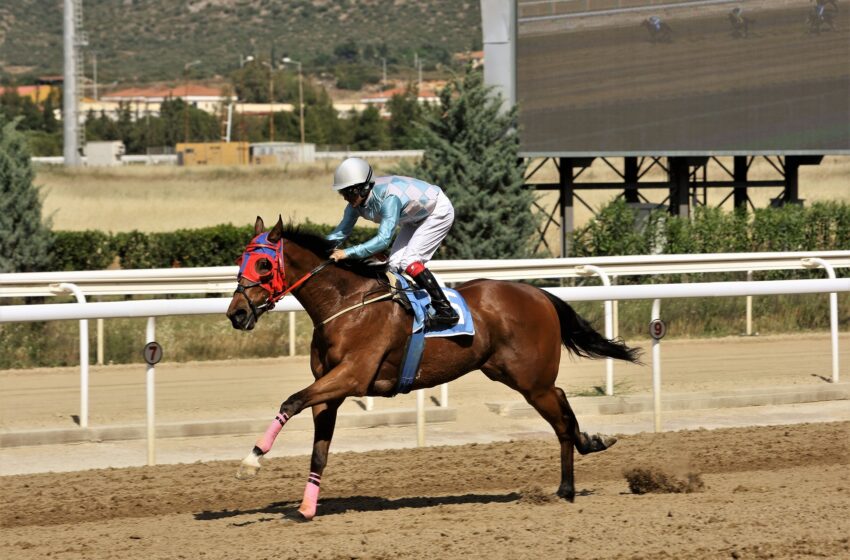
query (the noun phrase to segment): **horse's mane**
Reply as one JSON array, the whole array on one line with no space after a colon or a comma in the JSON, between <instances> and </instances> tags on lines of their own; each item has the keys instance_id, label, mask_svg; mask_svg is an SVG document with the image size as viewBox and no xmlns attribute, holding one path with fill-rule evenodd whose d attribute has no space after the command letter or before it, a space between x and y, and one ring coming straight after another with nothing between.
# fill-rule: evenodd
<instances>
[{"instance_id":1,"label":"horse's mane","mask_svg":"<svg viewBox=\"0 0 850 560\"><path fill-rule=\"evenodd\" d=\"M328 240L323 236L307 231L302 230L300 226L290 224L284 226L282 237L312 252L323 259L327 259L336 246L335 242ZM347 259L337 263L337 265L364 277L375 278L383 274L387 269L387 264L377 265L367 263L359 259Z\"/></svg>"}]
</instances>

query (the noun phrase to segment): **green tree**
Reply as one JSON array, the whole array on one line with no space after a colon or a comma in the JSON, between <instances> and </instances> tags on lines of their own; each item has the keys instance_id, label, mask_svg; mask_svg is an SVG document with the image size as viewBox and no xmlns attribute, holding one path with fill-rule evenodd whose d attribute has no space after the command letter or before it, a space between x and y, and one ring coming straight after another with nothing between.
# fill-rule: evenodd
<instances>
[{"instance_id":1,"label":"green tree","mask_svg":"<svg viewBox=\"0 0 850 560\"><path fill-rule=\"evenodd\" d=\"M418 89L410 83L404 93L393 95L387 103L387 107L391 115L388 122L388 131L390 138L391 149L413 149L418 147L417 138L416 123L420 120L422 111L418 101Z\"/></svg>"},{"instance_id":2,"label":"green tree","mask_svg":"<svg viewBox=\"0 0 850 560\"><path fill-rule=\"evenodd\" d=\"M531 190L524 187L525 163L518 159L517 108L502 111L502 99L484 84L482 73L468 68L464 75L453 78L440 93L440 110L426 114L421 136L421 145L425 151L423 159L415 166L402 166L400 171L441 186L452 201L455 211L455 220L452 230L443 244L443 258L471 259L478 258L519 258L532 256L537 223L532 208L534 196Z\"/></svg>"},{"instance_id":3,"label":"green tree","mask_svg":"<svg viewBox=\"0 0 850 560\"><path fill-rule=\"evenodd\" d=\"M41 212L42 208L38 188L33 184L34 174L30 161L30 155L24 136L16 130L16 122L8 120L0 114L0 272L22 272L39 271L47 269L52 236L48 226L43 222Z\"/></svg>"},{"instance_id":4,"label":"green tree","mask_svg":"<svg viewBox=\"0 0 850 560\"><path fill-rule=\"evenodd\" d=\"M389 140L385 123L381 117L379 110L370 104L366 109L359 114L356 118L351 120L354 127L352 139L352 148L356 150L381 150L389 148Z\"/></svg>"}]
</instances>

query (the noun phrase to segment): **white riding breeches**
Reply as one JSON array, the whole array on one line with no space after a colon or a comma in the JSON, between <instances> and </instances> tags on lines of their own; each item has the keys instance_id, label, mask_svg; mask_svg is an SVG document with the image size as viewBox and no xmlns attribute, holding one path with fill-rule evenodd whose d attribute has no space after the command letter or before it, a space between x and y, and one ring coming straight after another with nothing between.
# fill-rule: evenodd
<instances>
[{"instance_id":1,"label":"white riding breeches","mask_svg":"<svg viewBox=\"0 0 850 560\"><path fill-rule=\"evenodd\" d=\"M437 198L435 207L431 214L418 224L408 224L402 225L392 246L389 261L389 265L403 271L411 264L418 261L424 264L430 260L451 228L454 220L454 209L448 197L441 192Z\"/></svg>"}]
</instances>

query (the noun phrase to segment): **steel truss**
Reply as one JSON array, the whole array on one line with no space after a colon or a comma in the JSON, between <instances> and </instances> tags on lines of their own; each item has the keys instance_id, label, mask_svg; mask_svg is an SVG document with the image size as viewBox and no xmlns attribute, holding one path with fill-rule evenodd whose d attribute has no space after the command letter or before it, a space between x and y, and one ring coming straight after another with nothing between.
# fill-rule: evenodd
<instances>
[{"instance_id":1,"label":"steel truss","mask_svg":"<svg viewBox=\"0 0 850 560\"><path fill-rule=\"evenodd\" d=\"M535 190L558 191L558 200L549 210L535 200L534 208L545 217L538 229L539 237L535 250L544 247L552 253L545 236L550 227L558 227L560 231L560 257L567 257L569 248L568 243L574 228L574 205L577 200L595 215L597 211L577 193L581 190L622 190L617 196L632 204L650 204L649 200L641 193L641 189L668 189L668 196L656 207L665 208L673 215L689 218L691 206L707 205L709 188L725 188L730 190L717 206L723 205L732 197L735 208L755 208L748 194L748 188L769 187L783 187L782 193L771 201L771 205L802 204L799 194L799 167L805 165L819 165L823 159L821 155L751 156L671 156L667 157L633 156L622 157L622 168L616 167L608 156L599 158L622 179L617 182L583 182L577 181L597 157L546 157L536 162L529 158L530 171L525 178L526 186ZM750 167L757 158L764 158L777 175L777 179L753 180L748 178ZM533 178L550 159L555 164L559 178L558 183L536 183ZM645 175L657 166L667 174L667 181L642 181ZM722 175L719 179L709 178L709 162L714 162ZM732 161L725 163L721 158Z\"/></svg>"}]
</instances>

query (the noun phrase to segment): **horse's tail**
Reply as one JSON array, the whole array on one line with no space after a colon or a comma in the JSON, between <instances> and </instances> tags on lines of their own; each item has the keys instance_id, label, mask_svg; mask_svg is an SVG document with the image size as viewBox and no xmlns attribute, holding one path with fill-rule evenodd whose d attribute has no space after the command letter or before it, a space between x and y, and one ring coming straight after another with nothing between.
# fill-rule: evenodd
<instances>
[{"instance_id":1,"label":"horse's tail","mask_svg":"<svg viewBox=\"0 0 850 560\"><path fill-rule=\"evenodd\" d=\"M596 331L587 321L577 314L573 308L565 302L547 291L542 290L556 309L559 319L563 343L570 352L580 357L595 358L609 357L639 364L640 350L628 347L621 339L609 340Z\"/></svg>"}]
</instances>

